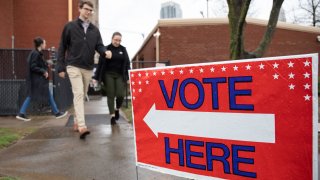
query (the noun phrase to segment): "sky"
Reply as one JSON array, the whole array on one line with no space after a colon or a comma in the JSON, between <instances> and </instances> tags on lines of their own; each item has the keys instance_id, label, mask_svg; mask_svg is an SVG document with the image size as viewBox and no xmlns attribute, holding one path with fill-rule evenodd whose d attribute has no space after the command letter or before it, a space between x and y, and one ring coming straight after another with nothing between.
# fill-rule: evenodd
<instances>
[{"instance_id":1,"label":"sky","mask_svg":"<svg viewBox=\"0 0 320 180\"><path fill-rule=\"evenodd\" d=\"M182 18L206 18L207 12L207 0L133 0L99 0L99 21L100 31L105 45L110 43L113 32L118 31L122 34L122 45L126 47L129 55L130 59L135 55L141 46L145 39L156 25L160 17L161 3L172 1L180 4L183 13ZM249 9L249 15L255 18L267 20L269 16L272 5L272 0L254 0ZM222 4L227 0L208 0L209 18L220 17L227 17L227 6ZM290 11L297 0L285 0L282 7L288 12ZM200 14L201 10L205 17ZM223 6L225 10L222 12Z\"/></svg>"}]
</instances>

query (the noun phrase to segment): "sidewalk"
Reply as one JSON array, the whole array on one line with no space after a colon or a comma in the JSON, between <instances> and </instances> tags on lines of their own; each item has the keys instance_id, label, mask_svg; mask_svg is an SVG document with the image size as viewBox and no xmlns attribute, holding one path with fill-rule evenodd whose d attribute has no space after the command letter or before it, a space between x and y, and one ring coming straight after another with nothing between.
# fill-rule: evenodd
<instances>
[{"instance_id":1,"label":"sidewalk","mask_svg":"<svg viewBox=\"0 0 320 180\"><path fill-rule=\"evenodd\" d=\"M133 127L122 116L119 120L117 125L113 126L110 125L110 118L108 115L107 103L105 98L99 99L95 98L85 103L86 115L95 115L105 118L105 122L95 121L88 123L91 134L84 140L79 140L79 134L72 131L72 127L66 127L68 117L58 120L51 116L43 116L31 117L33 121L27 122L17 120L13 117L0 117L0 127L35 127L39 129L10 147L0 151L0 175L5 175L19 178L21 180L105 180L132 180L136 179L143 180L155 179L178 180L184 179L147 170L135 167L135 152L133 132ZM92 121L87 118L87 122Z\"/></svg>"}]
</instances>

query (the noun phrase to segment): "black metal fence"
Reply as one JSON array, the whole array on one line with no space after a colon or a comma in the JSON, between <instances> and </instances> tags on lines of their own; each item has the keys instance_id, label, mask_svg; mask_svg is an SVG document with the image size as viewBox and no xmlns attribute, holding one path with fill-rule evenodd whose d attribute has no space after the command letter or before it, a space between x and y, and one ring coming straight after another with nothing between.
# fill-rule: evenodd
<instances>
[{"instance_id":1,"label":"black metal fence","mask_svg":"<svg viewBox=\"0 0 320 180\"><path fill-rule=\"evenodd\" d=\"M56 59L53 59L54 64L53 64L52 70L53 94L55 100L58 107L60 111L64 111L68 109L73 103L73 95L71 85L71 83L67 74L65 79L59 77L57 71L55 71L55 69L54 65L56 63Z\"/></svg>"},{"instance_id":2,"label":"black metal fence","mask_svg":"<svg viewBox=\"0 0 320 180\"><path fill-rule=\"evenodd\" d=\"M27 89L26 87L27 65L27 58L32 49L0 49L0 115L16 115L19 111L19 110L27 95L26 93ZM72 105L73 101L73 96L71 88L71 84L68 78L63 79L59 77L57 72L55 71L56 53L54 49L44 51L44 58L49 62L50 66L49 76L50 82L50 88L55 100L58 107L60 111L65 111ZM29 114L46 114L51 113L51 109L49 103L43 104L32 102L27 112ZM152 61L132 61L132 69L160 66L166 66L170 65L170 61L162 61L158 62ZM89 93L96 93L91 89L89 89ZM126 97L126 107L128 100Z\"/></svg>"},{"instance_id":3,"label":"black metal fence","mask_svg":"<svg viewBox=\"0 0 320 180\"><path fill-rule=\"evenodd\" d=\"M25 81L27 74L27 58L32 49L0 49L0 115L14 115L18 113L19 109L24 101L26 97L26 81ZM49 62L51 71L49 71L50 84L50 88L55 98L59 110L63 111L67 109L72 103L72 97L71 86L70 82L68 78L63 79L59 78L57 74L54 70L54 64L56 57L55 51L47 50L44 52L44 56ZM51 110L49 104L41 104L33 102L26 113L31 114L36 114L51 113Z\"/></svg>"},{"instance_id":4,"label":"black metal fence","mask_svg":"<svg viewBox=\"0 0 320 180\"><path fill-rule=\"evenodd\" d=\"M132 63L132 67L133 69L148 68L153 67L166 66L170 66L170 60L154 61L151 60L147 61L142 60L136 61L134 60L130 63Z\"/></svg>"}]
</instances>

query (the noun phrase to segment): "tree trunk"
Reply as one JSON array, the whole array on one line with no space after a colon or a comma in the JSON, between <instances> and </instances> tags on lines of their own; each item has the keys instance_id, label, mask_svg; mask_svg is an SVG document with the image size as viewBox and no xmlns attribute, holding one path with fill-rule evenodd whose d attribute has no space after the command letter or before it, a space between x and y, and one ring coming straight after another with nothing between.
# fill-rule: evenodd
<instances>
[{"instance_id":1,"label":"tree trunk","mask_svg":"<svg viewBox=\"0 0 320 180\"><path fill-rule=\"evenodd\" d=\"M229 20L230 36L230 59L236 59L253 58L262 57L264 53L267 49L270 43L274 33L278 20L280 9L284 0L273 0L273 4L266 31L258 47L253 52L249 52L245 51L244 46L244 41L243 34L244 30L245 20L249 7L251 0L227 0L229 8L229 12L228 16Z\"/></svg>"},{"instance_id":2,"label":"tree trunk","mask_svg":"<svg viewBox=\"0 0 320 180\"><path fill-rule=\"evenodd\" d=\"M244 51L243 36L243 31L245 23L245 19L248 11L251 0L227 0L229 8L229 14L228 14L230 30L231 34L230 39L230 58L233 59L237 59L242 56Z\"/></svg>"}]
</instances>

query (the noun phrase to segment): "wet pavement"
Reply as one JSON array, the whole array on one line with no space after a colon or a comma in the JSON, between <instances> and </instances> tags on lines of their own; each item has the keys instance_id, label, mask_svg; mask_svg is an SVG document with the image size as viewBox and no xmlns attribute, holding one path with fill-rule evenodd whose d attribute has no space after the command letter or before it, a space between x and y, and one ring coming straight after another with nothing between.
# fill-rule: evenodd
<instances>
[{"instance_id":1,"label":"wet pavement","mask_svg":"<svg viewBox=\"0 0 320 180\"><path fill-rule=\"evenodd\" d=\"M85 140L80 140L78 133L73 132L72 128L66 126L68 118L56 120L53 116L42 116L32 117L32 121L28 122L23 122L12 117L0 117L0 127L20 127L18 128L31 127L38 128L38 130L8 148L0 151L0 175L4 175L16 177L22 180L105 180L131 180L135 179L144 180L156 179L167 180L180 180L185 179L135 167L135 155L133 131L132 124L129 124L125 118L121 117L116 126L110 126L110 117L104 114L108 113L106 99L102 99L96 99L86 102L86 114L97 114L105 116L106 123L97 122L89 125L91 133Z\"/></svg>"}]
</instances>

